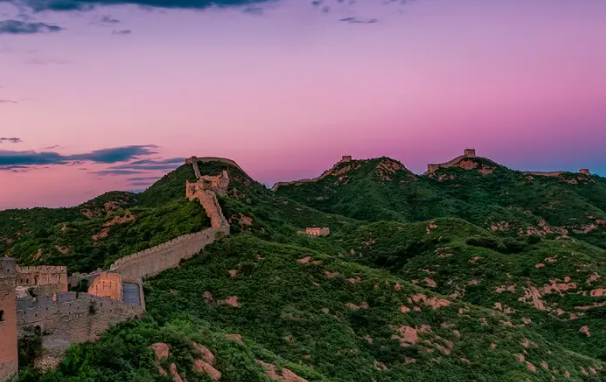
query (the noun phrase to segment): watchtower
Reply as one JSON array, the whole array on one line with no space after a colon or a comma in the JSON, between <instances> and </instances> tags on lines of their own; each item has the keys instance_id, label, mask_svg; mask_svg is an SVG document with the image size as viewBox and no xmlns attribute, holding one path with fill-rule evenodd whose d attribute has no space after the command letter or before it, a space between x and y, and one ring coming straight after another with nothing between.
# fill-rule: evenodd
<instances>
[{"instance_id":1,"label":"watchtower","mask_svg":"<svg viewBox=\"0 0 606 382\"><path fill-rule=\"evenodd\" d=\"M4 381L18 374L18 355L17 332L17 306L15 289L17 272L16 267L16 261L8 257L2 257L0 260L0 357L0 381Z\"/></svg>"},{"instance_id":2,"label":"watchtower","mask_svg":"<svg viewBox=\"0 0 606 382\"><path fill-rule=\"evenodd\" d=\"M582 174L587 175L591 175L590 170L588 169L580 169L579 173Z\"/></svg>"},{"instance_id":3,"label":"watchtower","mask_svg":"<svg viewBox=\"0 0 606 382\"><path fill-rule=\"evenodd\" d=\"M474 158L476 157L476 153L475 149L465 149L464 152L464 156L467 158Z\"/></svg>"},{"instance_id":4,"label":"watchtower","mask_svg":"<svg viewBox=\"0 0 606 382\"><path fill-rule=\"evenodd\" d=\"M342 156L341 162L351 162L352 160L352 156L348 156L350 155L346 156Z\"/></svg>"}]
</instances>

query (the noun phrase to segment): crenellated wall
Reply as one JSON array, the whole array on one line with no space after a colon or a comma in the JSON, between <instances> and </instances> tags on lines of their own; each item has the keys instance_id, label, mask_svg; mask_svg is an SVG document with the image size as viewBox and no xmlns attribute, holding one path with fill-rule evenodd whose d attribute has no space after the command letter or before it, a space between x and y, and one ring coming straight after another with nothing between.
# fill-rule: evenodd
<instances>
[{"instance_id":1,"label":"crenellated wall","mask_svg":"<svg viewBox=\"0 0 606 382\"><path fill-rule=\"evenodd\" d=\"M205 246L214 242L220 234L229 234L229 227L222 227L220 228L209 228L197 233L182 236L154 247L123 258L119 259L110 266L110 270L120 273L124 278L135 279L154 276L167 269L177 267L181 260L190 258L202 250Z\"/></svg>"},{"instance_id":2,"label":"crenellated wall","mask_svg":"<svg viewBox=\"0 0 606 382\"><path fill-rule=\"evenodd\" d=\"M67 267L63 266L25 266L23 267L17 266L17 278L16 280L17 286L34 287L37 294L50 293L59 293L66 292L68 289Z\"/></svg>"},{"instance_id":3,"label":"crenellated wall","mask_svg":"<svg viewBox=\"0 0 606 382\"><path fill-rule=\"evenodd\" d=\"M123 302L94 296L85 293L67 292L66 293L45 295L35 298L21 299L17 301L18 332L20 336L28 326L40 326L44 333L42 345L54 355L59 355L72 343L79 343L95 340L111 326L128 319L142 316L144 309L140 306L129 305Z\"/></svg>"},{"instance_id":4,"label":"crenellated wall","mask_svg":"<svg viewBox=\"0 0 606 382\"><path fill-rule=\"evenodd\" d=\"M213 176L204 176L198 177L197 182L190 182L186 179L186 197L190 198L196 191L201 190L207 190L223 196L226 195L230 180L227 171L224 170L221 175Z\"/></svg>"}]
</instances>

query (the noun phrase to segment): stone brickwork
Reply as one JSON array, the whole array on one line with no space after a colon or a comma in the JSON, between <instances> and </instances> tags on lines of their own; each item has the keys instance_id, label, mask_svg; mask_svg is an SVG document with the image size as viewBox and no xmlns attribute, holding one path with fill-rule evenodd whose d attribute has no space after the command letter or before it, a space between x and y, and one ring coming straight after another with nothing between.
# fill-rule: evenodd
<instances>
[{"instance_id":1,"label":"stone brickwork","mask_svg":"<svg viewBox=\"0 0 606 382\"><path fill-rule=\"evenodd\" d=\"M121 274L123 278L135 279L154 276L169 268L178 267L181 260L190 258L202 250L205 246L214 242L220 234L229 234L229 226L218 228L209 228L197 233L182 236L154 247L123 258L119 259L110 266L110 270Z\"/></svg>"},{"instance_id":2,"label":"stone brickwork","mask_svg":"<svg viewBox=\"0 0 606 382\"><path fill-rule=\"evenodd\" d=\"M18 373L17 323L17 311L16 307L17 301L15 291L17 272L15 259L4 257L0 259L0 382L10 378Z\"/></svg>"},{"instance_id":3,"label":"stone brickwork","mask_svg":"<svg viewBox=\"0 0 606 382\"><path fill-rule=\"evenodd\" d=\"M67 267L63 266L29 266L21 267L17 266L17 286L30 287L34 288L37 294L52 293L59 293L66 292L68 289Z\"/></svg>"},{"instance_id":4,"label":"stone brickwork","mask_svg":"<svg viewBox=\"0 0 606 382\"><path fill-rule=\"evenodd\" d=\"M105 272L100 274L92 280L92 284L90 286L88 290L88 294L95 296L109 298L115 300L122 301L122 286L123 282L122 277L119 273Z\"/></svg>"},{"instance_id":5,"label":"stone brickwork","mask_svg":"<svg viewBox=\"0 0 606 382\"><path fill-rule=\"evenodd\" d=\"M317 227L309 227L311 228L306 228L306 234L310 236L328 236L330 233L330 229L327 227L321 227L323 228Z\"/></svg>"},{"instance_id":6,"label":"stone brickwork","mask_svg":"<svg viewBox=\"0 0 606 382\"><path fill-rule=\"evenodd\" d=\"M275 192L280 188L278 187L293 185L297 185L316 182L320 180L325 178L333 173L333 172L340 164L349 162L353 161L352 156L342 156L341 160L335 164L334 164L332 168L328 170L323 173L318 177L310 179L303 179L294 181L286 182L278 182L270 189Z\"/></svg>"},{"instance_id":7,"label":"stone brickwork","mask_svg":"<svg viewBox=\"0 0 606 382\"><path fill-rule=\"evenodd\" d=\"M33 326L39 326L47 334L43 336L43 346L54 356L60 356L71 343L79 343L96 340L101 334L112 326L127 319L141 317L144 312L143 307L130 305L123 302L94 296L85 293L67 292L66 293L46 295L35 298L17 300L18 334L22 334L26 327Z\"/></svg>"},{"instance_id":8,"label":"stone brickwork","mask_svg":"<svg viewBox=\"0 0 606 382\"><path fill-rule=\"evenodd\" d=\"M197 182L190 183L190 182L186 180L186 196L191 199L190 196L196 193L196 191L205 190L211 191L217 194L222 196L226 195L229 184L229 178L228 173L224 170L221 175L213 176L199 176Z\"/></svg>"}]
</instances>

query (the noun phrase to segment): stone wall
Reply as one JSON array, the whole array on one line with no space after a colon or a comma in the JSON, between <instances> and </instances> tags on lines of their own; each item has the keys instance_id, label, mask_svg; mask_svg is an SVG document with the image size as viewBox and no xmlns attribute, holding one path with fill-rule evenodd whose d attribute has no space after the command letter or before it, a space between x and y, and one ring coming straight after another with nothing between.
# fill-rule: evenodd
<instances>
[{"instance_id":1,"label":"stone wall","mask_svg":"<svg viewBox=\"0 0 606 382\"><path fill-rule=\"evenodd\" d=\"M303 179L294 181L286 182L279 182L275 183L271 190L275 192L279 189L279 187L291 185L299 185L307 183L313 183L325 178L331 174L336 168L338 166L343 163L349 162L353 161L351 156L342 156L341 160L335 164L334 164L332 168L328 170L323 173L318 177L310 179Z\"/></svg>"},{"instance_id":2,"label":"stone wall","mask_svg":"<svg viewBox=\"0 0 606 382\"><path fill-rule=\"evenodd\" d=\"M471 159L476 158L476 153L475 149L465 149L463 155L457 157L448 162L437 164L427 164L427 172L423 175L428 175L433 173L437 171L438 169L443 168L449 168L458 166L463 159Z\"/></svg>"},{"instance_id":3,"label":"stone wall","mask_svg":"<svg viewBox=\"0 0 606 382\"><path fill-rule=\"evenodd\" d=\"M122 299L122 276L118 273L105 272L99 275L93 279L88 291L89 294L95 296L108 298L121 301Z\"/></svg>"},{"instance_id":4,"label":"stone wall","mask_svg":"<svg viewBox=\"0 0 606 382\"><path fill-rule=\"evenodd\" d=\"M215 157L199 157L193 156L186 159L186 164L192 164L198 162L221 162L232 166L237 168L241 171L247 176L249 175L233 160L227 158ZM194 169L197 177L200 177L199 168L197 172L195 168Z\"/></svg>"},{"instance_id":5,"label":"stone wall","mask_svg":"<svg viewBox=\"0 0 606 382\"><path fill-rule=\"evenodd\" d=\"M229 234L229 226L217 228L209 228L197 233L182 236L154 247L120 259L115 262L110 266L110 270L121 274L123 278L132 279L137 279L156 275L167 269L177 267L181 260L190 258L202 250L205 246L214 242L220 234Z\"/></svg>"},{"instance_id":6,"label":"stone wall","mask_svg":"<svg viewBox=\"0 0 606 382\"><path fill-rule=\"evenodd\" d=\"M128 305L122 302L94 296L85 293L68 292L60 294L54 294L42 296L35 299L21 299L17 300L18 332L21 336L26 327L33 326L40 326L44 333L43 340L43 346L54 356L58 356L73 343L79 343L96 340L99 336L113 325L131 318L141 317L144 312L143 308L139 306Z\"/></svg>"},{"instance_id":7,"label":"stone wall","mask_svg":"<svg viewBox=\"0 0 606 382\"><path fill-rule=\"evenodd\" d=\"M202 176L198 177L198 181L191 183L186 179L186 197L191 198L190 196L194 194L197 190L208 190L222 196L226 195L229 184L229 177L228 173L224 170L221 175L213 176Z\"/></svg>"},{"instance_id":8,"label":"stone wall","mask_svg":"<svg viewBox=\"0 0 606 382\"><path fill-rule=\"evenodd\" d=\"M17 272L16 271L16 263L14 259L6 258L0 258L0 358L0 381L3 381L17 374L18 370L17 328L16 299L15 288Z\"/></svg>"},{"instance_id":9,"label":"stone wall","mask_svg":"<svg viewBox=\"0 0 606 382\"><path fill-rule=\"evenodd\" d=\"M21 267L17 266L17 286L31 287L35 288L37 294L49 293L59 293L66 292L68 289L67 267L63 266L29 266Z\"/></svg>"}]
</instances>

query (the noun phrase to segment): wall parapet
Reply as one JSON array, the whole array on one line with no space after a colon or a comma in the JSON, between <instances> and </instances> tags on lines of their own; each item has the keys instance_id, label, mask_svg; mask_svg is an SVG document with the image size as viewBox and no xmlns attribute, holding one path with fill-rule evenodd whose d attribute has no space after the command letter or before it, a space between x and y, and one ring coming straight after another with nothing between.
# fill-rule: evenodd
<instances>
[{"instance_id":1,"label":"wall parapet","mask_svg":"<svg viewBox=\"0 0 606 382\"><path fill-rule=\"evenodd\" d=\"M67 266L48 266L44 265L40 266L17 266L17 272L20 273L67 273Z\"/></svg>"}]
</instances>

